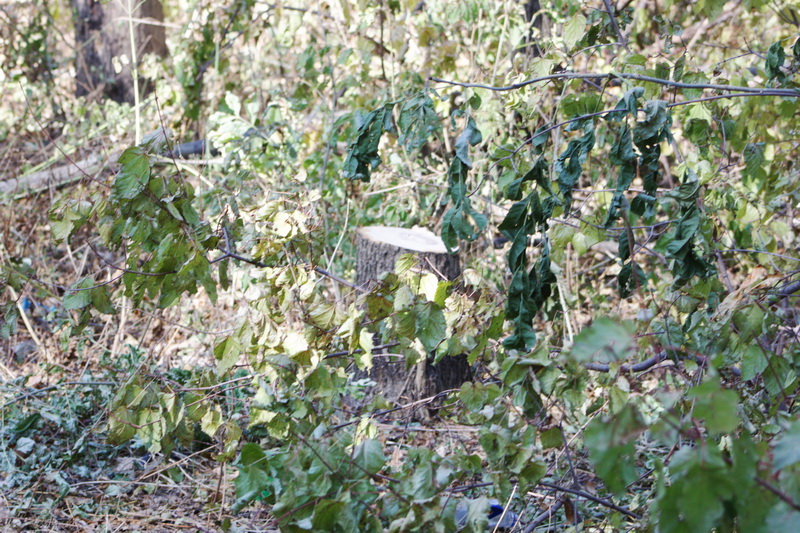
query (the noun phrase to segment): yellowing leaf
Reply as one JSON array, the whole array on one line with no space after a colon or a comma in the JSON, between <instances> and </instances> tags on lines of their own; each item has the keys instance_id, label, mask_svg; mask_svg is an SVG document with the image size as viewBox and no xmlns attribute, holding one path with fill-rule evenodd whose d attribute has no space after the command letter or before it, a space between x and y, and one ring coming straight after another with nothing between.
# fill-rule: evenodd
<instances>
[{"instance_id":1,"label":"yellowing leaf","mask_svg":"<svg viewBox=\"0 0 800 533\"><path fill-rule=\"evenodd\" d=\"M283 342L283 345L287 355L292 357L308 350L309 346L305 338L299 332L289 332Z\"/></svg>"},{"instance_id":2,"label":"yellowing leaf","mask_svg":"<svg viewBox=\"0 0 800 533\"><path fill-rule=\"evenodd\" d=\"M432 302L435 301L437 288L438 288L438 280L435 274L427 273L420 277L419 286L419 293L425 296L427 300Z\"/></svg>"},{"instance_id":3,"label":"yellowing leaf","mask_svg":"<svg viewBox=\"0 0 800 533\"><path fill-rule=\"evenodd\" d=\"M567 49L571 50L583 37L585 33L586 18L579 12L569 21L563 26L563 38Z\"/></svg>"},{"instance_id":4,"label":"yellowing leaf","mask_svg":"<svg viewBox=\"0 0 800 533\"><path fill-rule=\"evenodd\" d=\"M359 345L364 352L356 355L356 363L360 370L368 370L372 368L373 364L373 356L372 352L374 346L372 333L365 329L362 329L359 333Z\"/></svg>"},{"instance_id":5,"label":"yellowing leaf","mask_svg":"<svg viewBox=\"0 0 800 533\"><path fill-rule=\"evenodd\" d=\"M201 420L201 430L212 438L222 424L222 414L216 406L215 408L211 409L205 413Z\"/></svg>"}]
</instances>

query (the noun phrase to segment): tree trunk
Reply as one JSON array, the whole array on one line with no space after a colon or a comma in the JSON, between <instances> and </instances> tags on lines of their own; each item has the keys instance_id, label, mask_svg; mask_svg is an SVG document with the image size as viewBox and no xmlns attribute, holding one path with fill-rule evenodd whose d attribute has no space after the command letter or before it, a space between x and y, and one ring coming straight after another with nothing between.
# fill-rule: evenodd
<instances>
[{"instance_id":1,"label":"tree trunk","mask_svg":"<svg viewBox=\"0 0 800 533\"><path fill-rule=\"evenodd\" d=\"M529 24L529 29L525 43L528 45L526 49L529 55L533 57L538 57L542 55L542 50L537 41L544 39L545 35L544 16L540 13L541 9L541 4L539 0L527 0L524 7L525 13L525 19Z\"/></svg>"},{"instance_id":2,"label":"tree trunk","mask_svg":"<svg viewBox=\"0 0 800 533\"><path fill-rule=\"evenodd\" d=\"M419 258L418 267L450 280L455 279L461 272L458 256L449 254L440 238L429 231L421 228L409 229L375 226L358 229L357 234L357 285L368 287L378 279L383 272L393 272L397 258L402 254L413 253ZM369 377L377 383L375 392L380 392L389 402L412 401L432 396L444 390L459 387L471 378L471 371L465 354L444 357L437 365L430 364L431 357L418 363L414 368L406 370L405 360L376 356Z\"/></svg>"},{"instance_id":3,"label":"tree trunk","mask_svg":"<svg viewBox=\"0 0 800 533\"><path fill-rule=\"evenodd\" d=\"M105 4L95 0L73 0L75 30L77 47L76 54L76 97L101 94L118 102L134 103L134 85L131 71L132 57L130 27L129 19L133 19L136 59L140 63L144 54L152 53L164 58L167 54L164 26L157 23L163 22L163 9L160 0L113 0ZM140 96L152 90L152 82L140 78Z\"/></svg>"}]
</instances>

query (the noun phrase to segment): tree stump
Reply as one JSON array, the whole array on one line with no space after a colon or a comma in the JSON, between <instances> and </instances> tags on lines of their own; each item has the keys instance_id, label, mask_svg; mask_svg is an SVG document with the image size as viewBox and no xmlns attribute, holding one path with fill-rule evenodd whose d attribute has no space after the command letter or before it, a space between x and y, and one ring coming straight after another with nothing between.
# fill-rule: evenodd
<instances>
[{"instance_id":1,"label":"tree stump","mask_svg":"<svg viewBox=\"0 0 800 533\"><path fill-rule=\"evenodd\" d=\"M167 54L164 25L157 24L163 22L163 8L160 0L115 0L107 3L96 0L72 0L74 11L74 23L77 46L76 55L76 97L100 93L118 102L134 103L134 88L131 68L132 56L129 20L134 19L133 25L136 50L136 59L139 63L144 54L152 53L164 58ZM140 84L141 95L146 94L153 84L142 78ZM121 68L118 73L115 67L115 58ZM127 57L127 63L121 60L123 56Z\"/></svg>"},{"instance_id":2,"label":"tree stump","mask_svg":"<svg viewBox=\"0 0 800 533\"><path fill-rule=\"evenodd\" d=\"M368 288L385 272L393 272L397 258L402 254L413 253L418 257L418 267L448 280L454 280L461 272L459 256L449 254L442 240L430 231L420 228L409 229L378 226L357 229L357 253L356 276L358 285ZM373 360L373 368L366 376L376 382L374 393L380 393L390 402L413 401L432 396L441 391L459 387L471 378L471 370L465 354L444 357L437 365L431 364L432 357L419 362L416 366L407 371L405 360L376 356ZM357 377L365 377L365 373L357 373Z\"/></svg>"}]
</instances>

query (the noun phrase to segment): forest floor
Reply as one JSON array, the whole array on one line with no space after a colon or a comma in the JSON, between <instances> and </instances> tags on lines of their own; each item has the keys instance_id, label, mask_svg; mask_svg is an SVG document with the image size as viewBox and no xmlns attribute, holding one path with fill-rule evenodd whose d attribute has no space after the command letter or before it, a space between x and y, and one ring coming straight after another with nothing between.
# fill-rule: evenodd
<instances>
[{"instance_id":1,"label":"forest floor","mask_svg":"<svg viewBox=\"0 0 800 533\"><path fill-rule=\"evenodd\" d=\"M14 208L2 212L12 238L5 244L9 254L21 259L32 275L21 291L10 291L20 318L17 329L0 344L0 531L70 532L75 531L202 531L271 532L275 522L265 506L254 505L234 514L236 467L214 460L223 443L198 441L169 454L151 454L139 440L116 446L107 442L109 407L117 390L135 373L178 381L189 369L206 366L214 369L213 346L217 337L231 330L236 320L235 303L222 298L213 306L203 294L184 299L182 304L168 310L132 310L124 302L112 316L92 316L79 336L73 328L78 312L64 310L61 300L66 289L88 274L103 269L103 260L88 243L93 237L80 232L67 244L53 244L47 217L54 190L17 198ZM426 446L444 455L455 448L478 450L476 428L450 424L440 417L422 424L410 414L377 422L381 440L395 450L389 464L401 463L406 445Z\"/></svg>"},{"instance_id":2,"label":"forest floor","mask_svg":"<svg viewBox=\"0 0 800 533\"><path fill-rule=\"evenodd\" d=\"M50 188L35 194L18 196L11 209L2 209L4 244L0 251L20 260L20 268L29 272L31 277L19 292L8 286L13 305L20 317L17 328L0 345L0 531L68 532L73 531L274 531L272 517L262 508L250 507L232 516L235 467L215 461L218 443L200 442L167 456L149 453L139 441L117 446L106 443L108 408L118 387L136 371L159 375L176 375L197 365L212 364L211 350L217 331L206 331L201 324L214 324L223 330L236 315L211 306L202 294L174 311L134 311L122 304L116 314L90 320L79 338L71 328L78 313L62 309L63 291L85 275L102 270L104 261L87 245L92 236L78 233L68 244L53 244L47 213L59 192ZM17 156L6 146L6 163Z\"/></svg>"}]
</instances>

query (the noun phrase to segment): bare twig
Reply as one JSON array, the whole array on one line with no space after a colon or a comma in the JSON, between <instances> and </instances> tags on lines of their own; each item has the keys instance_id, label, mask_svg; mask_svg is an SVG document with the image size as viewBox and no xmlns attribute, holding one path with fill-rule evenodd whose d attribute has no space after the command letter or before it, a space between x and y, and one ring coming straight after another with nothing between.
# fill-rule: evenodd
<instances>
[{"instance_id":1,"label":"bare twig","mask_svg":"<svg viewBox=\"0 0 800 533\"><path fill-rule=\"evenodd\" d=\"M211 264L227 259L233 259L262 268L267 268L270 266L262 262L234 253L230 250L231 246L228 238L227 231L223 227L223 232L226 242L226 249L222 249L224 255L209 261ZM347 281L342 278L323 269L315 266L313 270L321 275L330 279L338 283L349 287L359 292L368 292L367 290Z\"/></svg>"},{"instance_id":2,"label":"bare twig","mask_svg":"<svg viewBox=\"0 0 800 533\"><path fill-rule=\"evenodd\" d=\"M800 511L800 504L791 499L788 495L766 481L760 478L756 477L755 481L761 486L772 493L796 511Z\"/></svg>"},{"instance_id":3,"label":"bare twig","mask_svg":"<svg viewBox=\"0 0 800 533\"><path fill-rule=\"evenodd\" d=\"M327 354L324 359L334 358L359 353L363 353L363 349L357 349L353 350L344 350ZM373 347L373 353L376 353L381 350L387 348L393 347L399 345L400 343L395 341L385 344L377 345Z\"/></svg>"},{"instance_id":4,"label":"bare twig","mask_svg":"<svg viewBox=\"0 0 800 533\"><path fill-rule=\"evenodd\" d=\"M513 91L538 82L561 79L591 79L595 80L606 78L610 80L615 78L655 83L663 86L686 89L716 90L755 94L756 95L769 95L791 97L796 98L800 97L800 91L792 89L769 88L753 88L745 86L676 82L676 81L630 73L594 73L561 72L531 79L505 86L496 86L474 83L468 83L442 79L431 76L430 81L468 88L478 88L500 92Z\"/></svg>"},{"instance_id":5,"label":"bare twig","mask_svg":"<svg viewBox=\"0 0 800 533\"><path fill-rule=\"evenodd\" d=\"M611 4L610 0L604 0L604 4L609 16L612 26L620 41L625 50L630 53L627 41L620 28L615 17L614 13L614 9Z\"/></svg>"},{"instance_id":6,"label":"bare twig","mask_svg":"<svg viewBox=\"0 0 800 533\"><path fill-rule=\"evenodd\" d=\"M110 188L110 186L98 180L76 164L74 160L64 151L58 143L56 143L47 130L42 124L34 112L24 88L20 82L20 86L27 105L30 110L33 117L37 124L48 139L74 168L76 168L84 177L101 185L107 188Z\"/></svg>"},{"instance_id":7,"label":"bare twig","mask_svg":"<svg viewBox=\"0 0 800 533\"><path fill-rule=\"evenodd\" d=\"M117 383L112 381L90 382L71 381L69 382L64 382L39 389L35 389L24 393L3 404L3 409L26 398L42 394L58 388L69 386L108 386L117 385Z\"/></svg>"},{"instance_id":8,"label":"bare twig","mask_svg":"<svg viewBox=\"0 0 800 533\"><path fill-rule=\"evenodd\" d=\"M627 363L620 366L620 371L624 373L642 372L653 367L667 359L667 354L663 351L641 362L633 364ZM606 363L586 362L583 366L590 370L601 372L609 372L611 367L612 366Z\"/></svg>"},{"instance_id":9,"label":"bare twig","mask_svg":"<svg viewBox=\"0 0 800 533\"><path fill-rule=\"evenodd\" d=\"M563 506L565 499L564 497L559 497L549 508L537 516L535 518L526 528L523 533L531 533L536 528L541 525L546 521L551 519L559 509Z\"/></svg>"},{"instance_id":10,"label":"bare twig","mask_svg":"<svg viewBox=\"0 0 800 533\"><path fill-rule=\"evenodd\" d=\"M543 481L539 481L539 485L550 488L554 490L571 494L582 497L636 519L641 519L641 516L624 507L619 506L607 500L595 496L587 492L581 490L564 487L551 483Z\"/></svg>"},{"instance_id":11,"label":"bare twig","mask_svg":"<svg viewBox=\"0 0 800 533\"><path fill-rule=\"evenodd\" d=\"M390 409L375 412L369 415L371 417L378 417L398 411L415 407L429 403L440 397L445 396L461 389L450 389L440 392L433 396L419 400L400 406ZM362 417L358 417L347 422L331 427L328 431L329 433L350 425L358 423L362 421Z\"/></svg>"},{"instance_id":12,"label":"bare twig","mask_svg":"<svg viewBox=\"0 0 800 533\"><path fill-rule=\"evenodd\" d=\"M763 254L781 258L783 259L800 262L800 258L763 250L747 249L731 248L729 249L720 250L721 253L750 253Z\"/></svg>"}]
</instances>

